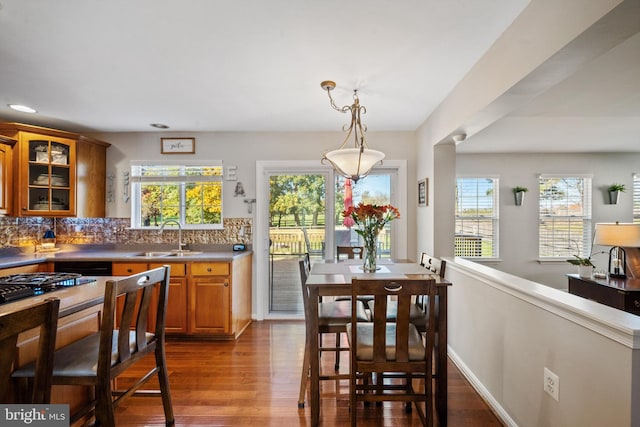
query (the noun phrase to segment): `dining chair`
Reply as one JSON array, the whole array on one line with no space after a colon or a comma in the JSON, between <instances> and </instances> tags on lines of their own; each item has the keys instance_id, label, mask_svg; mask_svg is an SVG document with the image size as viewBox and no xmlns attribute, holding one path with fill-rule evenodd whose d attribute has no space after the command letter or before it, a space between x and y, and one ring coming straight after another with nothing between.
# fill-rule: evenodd
<instances>
[{"instance_id":1,"label":"dining chair","mask_svg":"<svg viewBox=\"0 0 640 427\"><path fill-rule=\"evenodd\" d=\"M53 356L55 345L60 300L55 297L27 308L4 314L0 316L0 403L21 403L44 404L50 403L53 362ZM9 391L13 389L10 384L18 349L17 344L19 334L39 327L39 336L36 357L34 364L34 373L29 401L23 397L20 393L11 400Z\"/></svg>"},{"instance_id":2,"label":"dining chair","mask_svg":"<svg viewBox=\"0 0 640 427\"><path fill-rule=\"evenodd\" d=\"M341 255L346 255L348 259L356 259L354 258L362 259L364 248L363 246L336 246L336 260L339 261L341 260Z\"/></svg>"},{"instance_id":3,"label":"dining chair","mask_svg":"<svg viewBox=\"0 0 640 427\"><path fill-rule=\"evenodd\" d=\"M351 321L351 312L352 308L351 301L328 301L322 302L310 301L309 293L306 284L310 271L309 257L304 257L299 263L305 320L305 347L300 386L298 404L298 408L304 408L305 397L310 371L310 355L309 351L311 339L318 339L320 344L319 348L320 356L323 351L335 351L335 375L321 375L319 380L340 379L349 379L348 375L339 373L340 351L348 351L349 347L342 347L341 343L340 334L345 332L345 325ZM325 347L322 343L322 335L328 333L336 333L336 342L334 347ZM358 301L355 307L357 318L364 322L369 320L362 303ZM311 336L310 327L312 321L318 321L319 336L315 337ZM318 304L318 319L312 319L310 313L310 306L313 302Z\"/></svg>"},{"instance_id":4,"label":"dining chair","mask_svg":"<svg viewBox=\"0 0 640 427\"><path fill-rule=\"evenodd\" d=\"M94 399L85 407L73 414L71 424L93 412L98 426L111 427L115 425L114 410L123 399L132 395L161 395L166 425L174 425L174 420L166 362L164 333L170 271L168 265L116 280L106 280L103 315L99 331L55 351L52 383L66 385L88 385L94 388ZM126 390L113 390L115 379L149 354L153 354L156 358L153 367L140 377ZM157 374L160 390L148 391L138 390L141 386ZM33 375L33 371L29 365L13 374L22 377L29 377ZM150 315L155 317L155 326L152 333L148 325ZM118 297L124 297L124 303L117 304ZM116 311L119 312L119 322L116 326Z\"/></svg>"},{"instance_id":5,"label":"dining chair","mask_svg":"<svg viewBox=\"0 0 640 427\"><path fill-rule=\"evenodd\" d=\"M415 279L404 280L376 279L362 280L355 278L352 282L352 299L356 300L359 295L374 295L374 308L372 322L359 322L356 311L352 310L351 322L346 326L351 358L350 381L350 401L351 425L355 427L357 419L357 402L408 401L407 411L411 409L410 402L415 405L423 425L433 426L433 389L431 377L435 336L435 296L436 290L435 279ZM427 331L423 337L410 320L410 312L416 295L428 295L428 308ZM397 316L395 322L388 321L386 313L388 302L392 299L397 302ZM385 373L392 373L387 376L391 381L378 381L374 384L364 380L373 373L379 378L383 378ZM422 383L420 388L415 387L415 383Z\"/></svg>"},{"instance_id":6,"label":"dining chair","mask_svg":"<svg viewBox=\"0 0 640 427\"><path fill-rule=\"evenodd\" d=\"M422 252L420 260L420 265L424 267L431 272L438 275L443 278L444 278L446 267L446 261L445 261Z\"/></svg>"}]
</instances>

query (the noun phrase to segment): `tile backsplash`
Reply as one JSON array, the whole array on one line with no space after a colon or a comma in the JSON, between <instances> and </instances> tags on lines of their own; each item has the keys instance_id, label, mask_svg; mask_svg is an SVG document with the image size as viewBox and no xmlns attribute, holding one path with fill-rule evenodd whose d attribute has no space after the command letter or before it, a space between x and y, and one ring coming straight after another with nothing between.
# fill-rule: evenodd
<instances>
[{"instance_id":1,"label":"tile backsplash","mask_svg":"<svg viewBox=\"0 0 640 427\"><path fill-rule=\"evenodd\" d=\"M177 242L177 229L166 228L162 234L156 229L130 229L130 218L54 218L32 217L0 217L0 247L34 247L42 243L42 238L45 232L50 229L54 231L57 243L64 244L152 244ZM223 230L182 230L182 241L187 244L225 244L240 243L251 244L252 238L252 218L228 218L223 220Z\"/></svg>"}]
</instances>

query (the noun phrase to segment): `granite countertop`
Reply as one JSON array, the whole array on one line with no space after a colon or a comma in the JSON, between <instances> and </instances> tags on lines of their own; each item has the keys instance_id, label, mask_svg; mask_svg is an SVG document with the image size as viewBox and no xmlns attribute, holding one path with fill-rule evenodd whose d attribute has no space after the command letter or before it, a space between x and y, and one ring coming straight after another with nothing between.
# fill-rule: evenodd
<instances>
[{"instance_id":1,"label":"granite countertop","mask_svg":"<svg viewBox=\"0 0 640 427\"><path fill-rule=\"evenodd\" d=\"M250 255L253 251L249 248L241 252L236 252L232 250L230 245L201 245L187 248L194 253L186 253L182 255L174 255L156 254L159 252L169 252L175 249L175 246L161 245L122 245L106 244L104 245L61 245L56 252L25 252L19 248L7 248L0 250L0 268L5 268L56 261L75 261L79 262L96 261L129 262L148 262L152 261L173 262L229 262L238 258ZM155 254L146 255L150 252L157 252Z\"/></svg>"}]
</instances>

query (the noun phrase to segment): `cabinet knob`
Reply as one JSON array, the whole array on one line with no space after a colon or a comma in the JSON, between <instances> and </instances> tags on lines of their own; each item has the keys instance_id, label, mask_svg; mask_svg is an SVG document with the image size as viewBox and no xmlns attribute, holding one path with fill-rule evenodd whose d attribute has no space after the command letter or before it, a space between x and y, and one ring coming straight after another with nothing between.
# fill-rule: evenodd
<instances>
[{"instance_id":1,"label":"cabinet knob","mask_svg":"<svg viewBox=\"0 0 640 427\"><path fill-rule=\"evenodd\" d=\"M207 272L211 272L213 270L210 268L211 267L207 268Z\"/></svg>"},{"instance_id":2,"label":"cabinet knob","mask_svg":"<svg viewBox=\"0 0 640 427\"><path fill-rule=\"evenodd\" d=\"M130 268L128 268L127 271L128 273L132 273L132 269Z\"/></svg>"},{"instance_id":3,"label":"cabinet knob","mask_svg":"<svg viewBox=\"0 0 640 427\"><path fill-rule=\"evenodd\" d=\"M229 286L229 283L228 282L224 282L224 286L227 287Z\"/></svg>"}]
</instances>

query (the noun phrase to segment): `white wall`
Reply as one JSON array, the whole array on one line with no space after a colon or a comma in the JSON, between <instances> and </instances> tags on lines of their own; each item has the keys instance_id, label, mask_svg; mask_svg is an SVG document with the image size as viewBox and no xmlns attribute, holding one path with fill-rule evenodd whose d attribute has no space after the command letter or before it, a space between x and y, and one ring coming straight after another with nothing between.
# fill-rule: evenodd
<instances>
[{"instance_id":1,"label":"white wall","mask_svg":"<svg viewBox=\"0 0 640 427\"><path fill-rule=\"evenodd\" d=\"M640 173L640 153L589 153L583 154L460 154L456 155L456 169L460 174L499 175L499 255L500 261L489 264L500 270L560 289L567 289L568 285L565 273L576 273L576 268L566 262L538 263L538 175L542 173L583 174L592 175L592 216L593 224L600 222L632 222L633 217L632 184L632 174L636 172ZM609 204L606 188L613 183L625 183L628 191L622 194L617 205ZM523 186L529 188L522 206L515 206L512 190L514 186ZM600 254L593 257L597 268L606 271L608 259L607 254ZM595 253L609 248L595 247Z\"/></svg>"},{"instance_id":2,"label":"white wall","mask_svg":"<svg viewBox=\"0 0 640 427\"><path fill-rule=\"evenodd\" d=\"M318 164L324 150L337 148L344 138L342 132L288 133L264 132L257 133L247 132L209 132L205 133L191 132L150 132L146 133L109 133L92 135L113 145L107 151L107 173L115 175L115 203L107 204L107 217L130 217L130 205L123 202L123 173L129 170L129 161L134 160L161 160L199 159L223 160L225 166L236 165L238 181L242 182L246 193L246 198L255 198L255 165L257 160L318 160ZM407 160L411 195L415 186L415 134L411 132L369 132L367 136L370 147L384 151L388 160ZM160 137L195 137L196 143L195 155L160 155ZM251 217L242 198L233 196L235 181L225 181L224 194L224 217ZM407 218L410 229L415 227L415 204L413 196L409 201L409 211L401 213ZM409 253L415 252L415 238L411 236L407 246L414 248Z\"/></svg>"},{"instance_id":3,"label":"white wall","mask_svg":"<svg viewBox=\"0 0 640 427\"><path fill-rule=\"evenodd\" d=\"M449 355L506 425L526 427L545 426L570 427L640 426L640 317L618 310L459 258L447 258L446 278L454 284L449 288L448 347ZM545 366L559 377L559 400L555 401L543 391L543 374Z\"/></svg>"}]
</instances>

